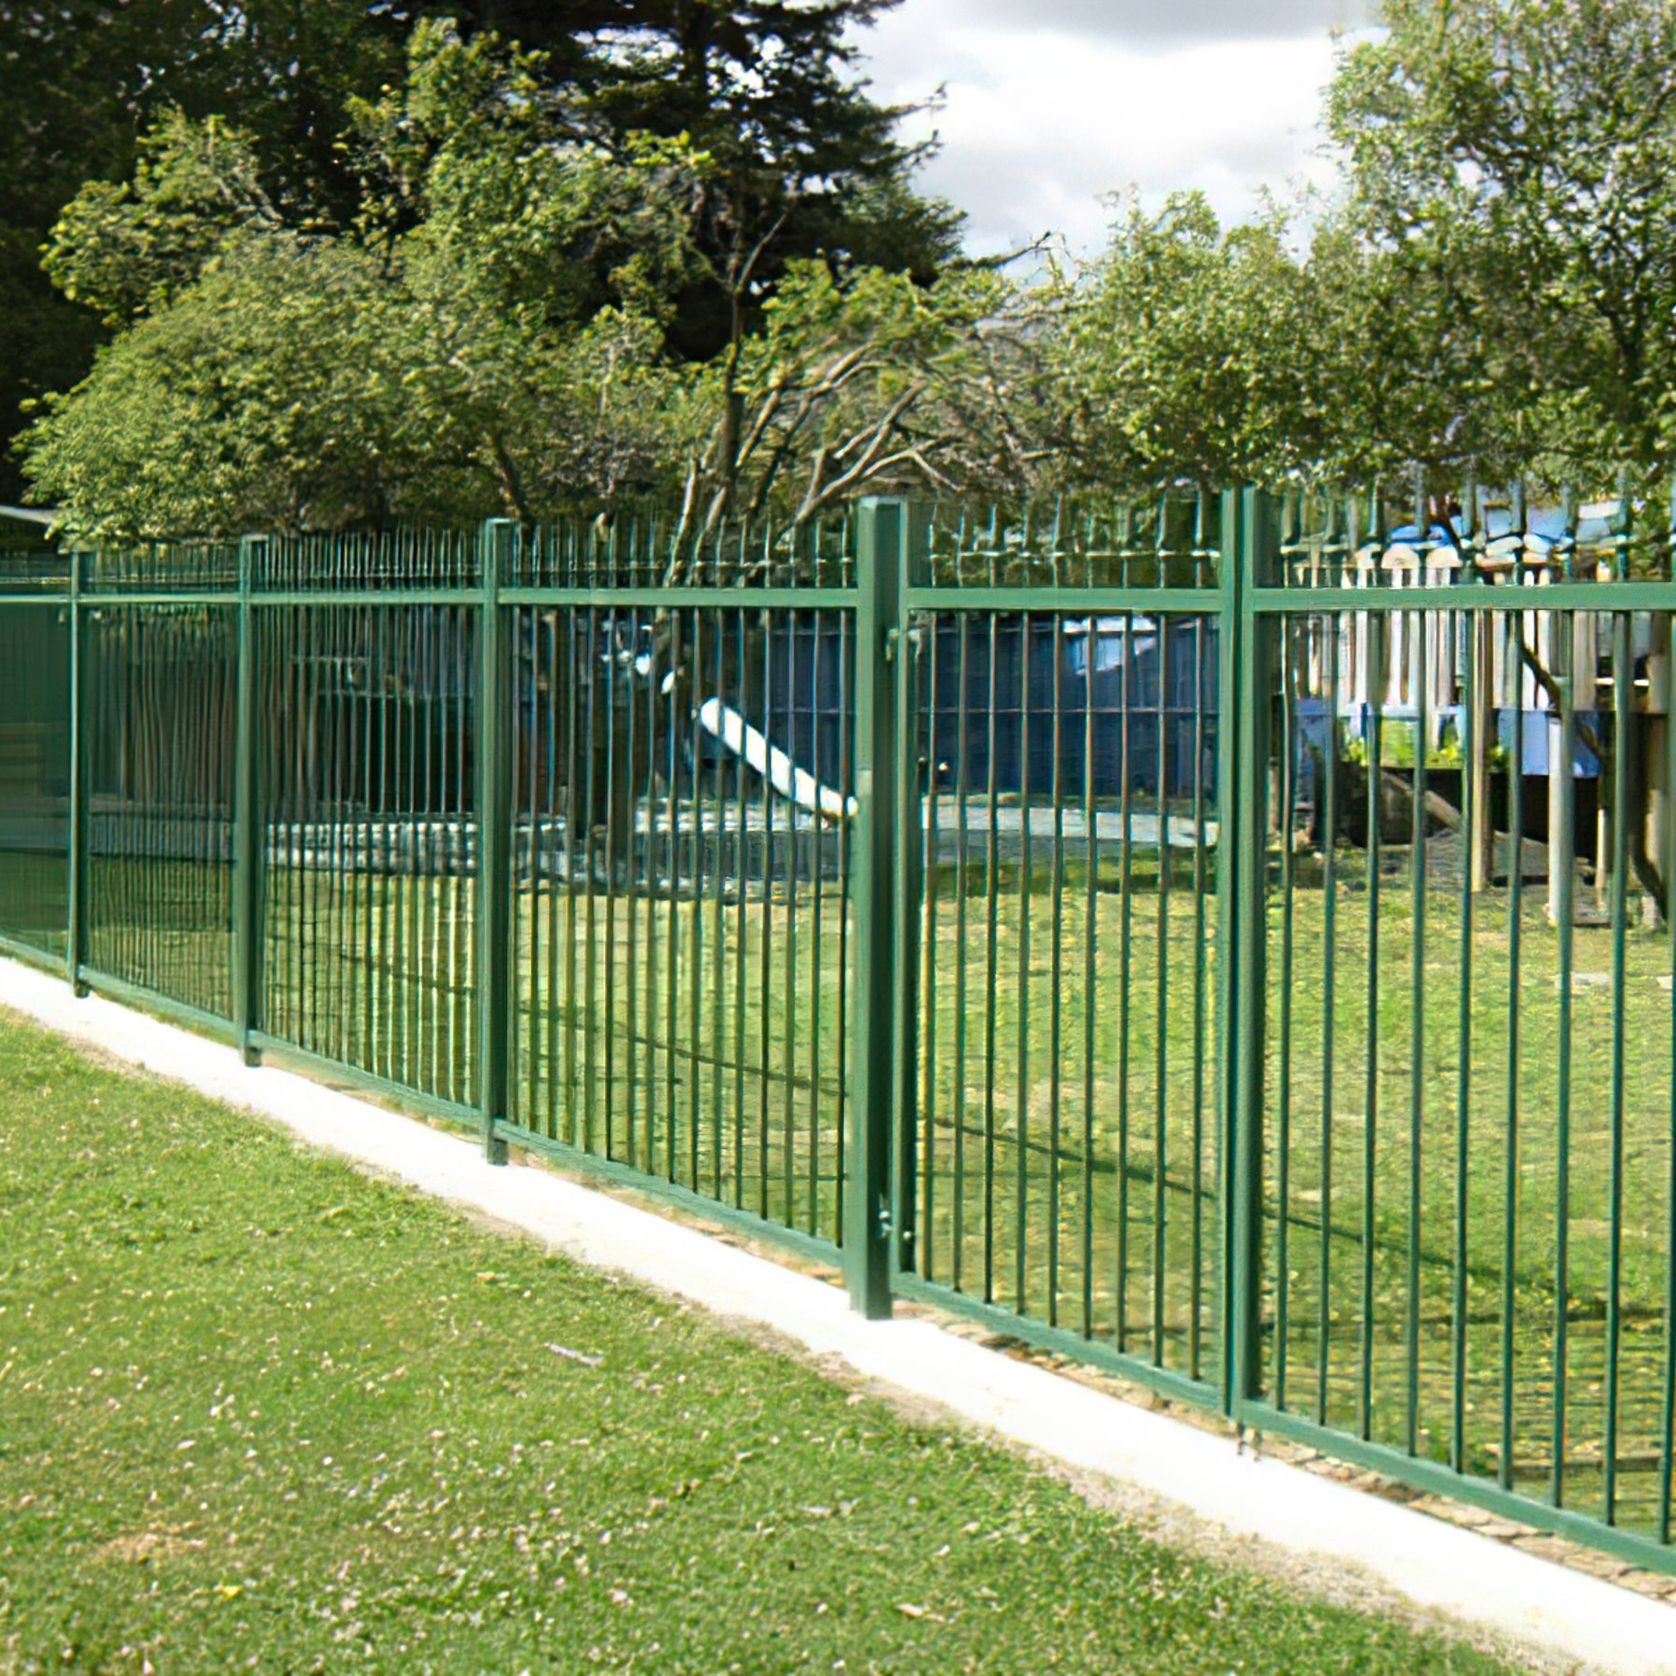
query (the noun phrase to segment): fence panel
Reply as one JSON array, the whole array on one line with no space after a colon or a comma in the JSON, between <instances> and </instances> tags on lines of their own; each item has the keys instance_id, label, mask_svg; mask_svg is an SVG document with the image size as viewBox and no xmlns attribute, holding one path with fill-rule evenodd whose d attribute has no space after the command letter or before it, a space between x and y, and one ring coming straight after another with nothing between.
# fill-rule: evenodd
<instances>
[{"instance_id":1,"label":"fence panel","mask_svg":"<svg viewBox=\"0 0 1676 1676\"><path fill-rule=\"evenodd\" d=\"M1220 1371L1222 1159L1216 1036L1222 921L1218 891L1218 510L1214 502L1173 499L1035 530L992 524L939 529L912 604L920 788L904 836L920 853L915 1280L948 1301L1115 1360L1127 1370L1209 1402Z\"/></svg>"},{"instance_id":2,"label":"fence panel","mask_svg":"<svg viewBox=\"0 0 1676 1676\"><path fill-rule=\"evenodd\" d=\"M1253 630L1274 643L1279 680L1267 788L1263 1369L1248 1419L1469 1499L1521 1498L1531 1518L1668 1568L1676 1321L1676 1098L1671 937L1658 909L1669 875L1668 614L1676 589L1625 581L1623 565L1575 588L1581 556L1551 566L1518 559L1497 588L1458 576L1459 556L1414 542L1394 566L1354 569L1354 541L1336 593L1346 609L1293 610L1276 586Z\"/></svg>"},{"instance_id":3,"label":"fence panel","mask_svg":"<svg viewBox=\"0 0 1676 1676\"><path fill-rule=\"evenodd\" d=\"M508 625L515 711L512 756L512 944L507 1136L557 1145L829 1248L841 1244L852 951L850 882L855 654L852 533L842 525L801 532L795 545L762 547L733 532L700 543L649 524L602 540L584 530L533 531L513 558Z\"/></svg>"},{"instance_id":4,"label":"fence panel","mask_svg":"<svg viewBox=\"0 0 1676 1676\"><path fill-rule=\"evenodd\" d=\"M86 742L86 961L92 970L217 1019L231 1018L232 894L232 823L237 616L226 604L146 603L83 607L83 731Z\"/></svg>"},{"instance_id":5,"label":"fence panel","mask_svg":"<svg viewBox=\"0 0 1676 1676\"><path fill-rule=\"evenodd\" d=\"M476 767L474 757L476 672L475 611L453 604L379 604L266 605L257 611L259 794L264 840L259 1018L261 1036L450 1105L470 1106L476 1079L475 983Z\"/></svg>"},{"instance_id":6,"label":"fence panel","mask_svg":"<svg viewBox=\"0 0 1676 1676\"><path fill-rule=\"evenodd\" d=\"M69 705L70 675L70 612L67 606L33 603L0 604L0 936L42 955L63 959L67 950L70 792Z\"/></svg>"}]
</instances>

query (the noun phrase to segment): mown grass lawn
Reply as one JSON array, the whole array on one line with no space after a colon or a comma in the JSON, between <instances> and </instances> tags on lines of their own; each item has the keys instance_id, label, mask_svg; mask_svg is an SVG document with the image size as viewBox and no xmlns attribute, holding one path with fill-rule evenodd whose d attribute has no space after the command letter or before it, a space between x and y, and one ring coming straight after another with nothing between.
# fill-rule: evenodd
<instances>
[{"instance_id":1,"label":"mown grass lawn","mask_svg":"<svg viewBox=\"0 0 1676 1676\"><path fill-rule=\"evenodd\" d=\"M472 1225L451 1211L297 1148L279 1132L169 1086L92 1063L55 1039L0 1014L0 1666L9 1669L334 1669L1005 1670L1494 1671L1496 1662L1433 1633L1291 1595L1276 1584L1160 1546L1022 1462L950 1431L918 1425L695 1312Z\"/></svg>"}]
</instances>

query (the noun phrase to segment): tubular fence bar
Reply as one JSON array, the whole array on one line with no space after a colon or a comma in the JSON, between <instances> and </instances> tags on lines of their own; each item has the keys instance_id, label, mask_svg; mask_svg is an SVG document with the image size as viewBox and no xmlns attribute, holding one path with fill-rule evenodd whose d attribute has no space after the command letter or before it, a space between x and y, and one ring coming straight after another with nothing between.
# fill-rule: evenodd
<instances>
[{"instance_id":1,"label":"tubular fence bar","mask_svg":"<svg viewBox=\"0 0 1676 1676\"><path fill-rule=\"evenodd\" d=\"M149 545L0 561L0 948L237 1044L357 1082L476 1131L494 1162L516 1144L840 1266L854 1307L873 1317L912 1297L1399 1480L1676 1573L1676 574L1676 531L1575 496L1547 513L1468 485L1456 520L1417 487L1348 501L1168 489L1135 503L968 510L875 496L817 524L690 527L623 509L595 521Z\"/></svg>"},{"instance_id":2,"label":"tubular fence bar","mask_svg":"<svg viewBox=\"0 0 1676 1676\"><path fill-rule=\"evenodd\" d=\"M890 1006L891 1054L891 1183L892 1273L916 1271L919 1064L915 1038L921 975L921 907L925 885L923 803L930 746L922 757L915 723L925 631L902 607L908 581L929 559L931 507L921 501L896 502L897 592L886 619L894 621L883 648L890 667L880 672L881 682L895 681L894 737L888 743L896 777L894 814L897 825L891 839L890 910L897 944L892 951ZM871 958L867 944L862 944L861 959Z\"/></svg>"},{"instance_id":3,"label":"tubular fence bar","mask_svg":"<svg viewBox=\"0 0 1676 1676\"><path fill-rule=\"evenodd\" d=\"M87 887L88 751L86 734L87 642L84 609L81 602L84 555L77 549L68 554L69 671L68 678L68 833L69 849L66 879L67 926L66 957L67 976L76 996L85 997L89 992L83 976L87 949Z\"/></svg>"},{"instance_id":4,"label":"tubular fence bar","mask_svg":"<svg viewBox=\"0 0 1676 1676\"><path fill-rule=\"evenodd\" d=\"M1266 970L1264 876L1267 860L1267 788L1273 669L1268 647L1275 624L1258 621L1249 609L1257 582L1270 575L1278 553L1273 499L1247 489L1224 516L1224 639L1237 644L1228 690L1234 694L1236 749L1224 757L1225 821L1219 852L1234 851L1219 880L1222 918L1232 946L1225 951L1226 993L1225 1084L1229 1092L1225 1140L1229 1176L1227 1268L1228 1324L1226 1406L1236 1423L1243 1421L1247 1403L1259 1396L1263 1377L1261 1347L1263 1142Z\"/></svg>"},{"instance_id":5,"label":"tubular fence bar","mask_svg":"<svg viewBox=\"0 0 1676 1676\"><path fill-rule=\"evenodd\" d=\"M852 1304L870 1319L891 1314L892 1211L899 1189L911 1192L911 1161L893 1182L892 1153L912 1155L902 1127L902 1084L897 1081L897 1038L905 983L895 899L899 788L897 774L905 739L893 659L904 660L908 649L901 643L900 605L908 548L909 509L901 498L868 497L860 503L857 534L856 757L857 834L852 853L857 962L853 996L853 1081L846 1158L844 1269Z\"/></svg>"},{"instance_id":6,"label":"tubular fence bar","mask_svg":"<svg viewBox=\"0 0 1676 1676\"><path fill-rule=\"evenodd\" d=\"M479 620L476 694L478 886L477 925L478 1087L484 1155L491 1163L506 1164L509 1151L497 1127L509 1116L508 1095L511 1079L511 834L512 808L511 741L516 697L500 598L516 527L505 519L486 521L481 534L481 608Z\"/></svg>"},{"instance_id":7,"label":"tubular fence bar","mask_svg":"<svg viewBox=\"0 0 1676 1676\"><path fill-rule=\"evenodd\" d=\"M257 1062L252 1036L260 1027L262 941L259 916L263 846L257 828L260 806L258 779L259 745L256 732L256 709L258 644L253 599L256 556L267 545L263 537L246 537L239 543L232 887L233 931L233 980L232 1013L240 1054L248 1065Z\"/></svg>"}]
</instances>

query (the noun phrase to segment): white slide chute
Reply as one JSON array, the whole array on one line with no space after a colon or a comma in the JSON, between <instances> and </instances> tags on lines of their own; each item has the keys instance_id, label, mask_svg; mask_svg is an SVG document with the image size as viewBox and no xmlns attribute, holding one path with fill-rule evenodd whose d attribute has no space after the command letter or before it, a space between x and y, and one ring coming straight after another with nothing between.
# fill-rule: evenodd
<instances>
[{"instance_id":1,"label":"white slide chute","mask_svg":"<svg viewBox=\"0 0 1676 1676\"><path fill-rule=\"evenodd\" d=\"M765 735L748 723L740 713L713 696L701 704L696 715L700 725L728 750L740 757L778 793L806 812L834 821L851 818L858 808L856 799L820 782L813 774L795 764L785 752L771 745Z\"/></svg>"}]
</instances>

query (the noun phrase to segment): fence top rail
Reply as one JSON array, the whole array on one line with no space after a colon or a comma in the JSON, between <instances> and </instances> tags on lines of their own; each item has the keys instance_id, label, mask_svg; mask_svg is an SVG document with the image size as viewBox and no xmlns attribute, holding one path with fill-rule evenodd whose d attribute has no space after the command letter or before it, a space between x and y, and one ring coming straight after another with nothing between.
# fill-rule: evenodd
<instances>
[{"instance_id":1,"label":"fence top rail","mask_svg":"<svg viewBox=\"0 0 1676 1676\"><path fill-rule=\"evenodd\" d=\"M712 509L624 506L611 512L528 525L495 519L475 526L393 526L374 531L250 534L242 538L111 543L65 549L33 535L0 546L0 598L57 597L78 588L85 597L213 599L241 593L271 602L311 596L419 603L474 595L489 585L584 605L673 593L692 603L709 594L753 594L765 604L781 594L842 595L858 586L859 501L804 517L737 516ZM1518 489L1501 495L1475 488L1435 495L1421 487L1412 498L1303 492L1273 495L1253 578L1260 590L1291 590L1300 600L1327 587L1359 590L1358 608L1379 609L1385 594L1408 590L1572 586L1617 590L1676 578L1676 540L1666 508L1623 492L1594 501L1568 492L1541 506ZM1184 610L1228 581L1226 494L1170 486L1126 499L1056 496L1006 505L943 499L930 504L906 562L909 589L995 599L995 609L1051 608L1077 594L1180 591ZM1566 596L1554 594L1543 606L1565 609Z\"/></svg>"}]
</instances>

